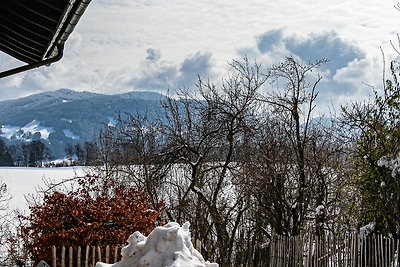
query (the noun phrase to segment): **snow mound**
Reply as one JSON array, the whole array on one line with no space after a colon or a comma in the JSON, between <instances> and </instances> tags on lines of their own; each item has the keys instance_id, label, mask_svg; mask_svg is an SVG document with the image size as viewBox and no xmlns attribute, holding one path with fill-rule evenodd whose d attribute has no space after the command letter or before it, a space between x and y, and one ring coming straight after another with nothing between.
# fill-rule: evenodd
<instances>
[{"instance_id":1,"label":"snow mound","mask_svg":"<svg viewBox=\"0 0 400 267\"><path fill-rule=\"evenodd\" d=\"M182 228L177 222L171 222L162 227L157 227L146 237L136 230L128 239L128 245L121 250L122 260L114 264L107 264L100 262L96 263L96 267L218 267L217 263L206 262L201 255L193 246L190 239L189 223L187 222L182 225Z\"/></svg>"},{"instance_id":2,"label":"snow mound","mask_svg":"<svg viewBox=\"0 0 400 267\"><path fill-rule=\"evenodd\" d=\"M370 234L374 232L375 230L376 223L374 222L372 222L360 228L360 236L363 240L364 239Z\"/></svg>"}]
</instances>

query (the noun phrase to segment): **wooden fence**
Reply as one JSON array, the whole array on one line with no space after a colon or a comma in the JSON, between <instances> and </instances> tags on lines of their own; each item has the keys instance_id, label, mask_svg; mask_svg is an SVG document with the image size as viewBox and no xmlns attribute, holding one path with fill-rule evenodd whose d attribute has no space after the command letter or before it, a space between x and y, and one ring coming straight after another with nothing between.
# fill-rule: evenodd
<instances>
[{"instance_id":1,"label":"wooden fence","mask_svg":"<svg viewBox=\"0 0 400 267\"><path fill-rule=\"evenodd\" d=\"M104 248L97 246L85 246L83 247L79 246L75 248L69 247L67 253L67 248L64 246L58 249L54 245L52 248L52 267L94 267L97 261L108 263L114 263L120 260L121 258L120 254L121 246L107 246Z\"/></svg>"},{"instance_id":2,"label":"wooden fence","mask_svg":"<svg viewBox=\"0 0 400 267\"><path fill-rule=\"evenodd\" d=\"M319 237L314 235L309 235L289 237L274 235L269 246L268 264L263 266L275 267L286 266L313 267L400 267L399 262L399 257L400 245L398 241L392 238L388 238L381 235L373 235L363 238L356 234L343 234L343 235Z\"/></svg>"},{"instance_id":3,"label":"wooden fence","mask_svg":"<svg viewBox=\"0 0 400 267\"><path fill-rule=\"evenodd\" d=\"M306 235L290 237L285 236L273 235L268 247L262 250L263 252L253 259L253 263L244 263L234 266L251 267L400 267L399 259L400 245L399 240L378 235L373 235L363 238L356 234L342 234L334 236L330 235L320 237L313 235ZM58 248L52 247L52 267L94 267L97 261L101 261L107 263L115 263L121 259L120 252L122 246L117 246L102 248L95 246L91 246L72 248L67 248L65 246Z\"/></svg>"}]
</instances>

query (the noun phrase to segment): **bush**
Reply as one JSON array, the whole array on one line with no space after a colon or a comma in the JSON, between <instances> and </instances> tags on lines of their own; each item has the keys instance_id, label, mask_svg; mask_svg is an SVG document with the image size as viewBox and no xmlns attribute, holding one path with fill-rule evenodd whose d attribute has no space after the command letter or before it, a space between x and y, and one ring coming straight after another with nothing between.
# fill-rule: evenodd
<instances>
[{"instance_id":1,"label":"bush","mask_svg":"<svg viewBox=\"0 0 400 267\"><path fill-rule=\"evenodd\" d=\"M142 190L129 187L125 184L111 179L103 179L96 176L87 176L78 179L78 189L65 192L50 190L44 194L43 201L30 207L30 215L21 217L23 224L21 228L22 237L25 242L25 248L35 262L42 260L51 263L51 247L94 245L101 246L123 244L134 231L149 233L157 224L162 204L158 205L157 210L151 209L149 198Z\"/></svg>"}]
</instances>

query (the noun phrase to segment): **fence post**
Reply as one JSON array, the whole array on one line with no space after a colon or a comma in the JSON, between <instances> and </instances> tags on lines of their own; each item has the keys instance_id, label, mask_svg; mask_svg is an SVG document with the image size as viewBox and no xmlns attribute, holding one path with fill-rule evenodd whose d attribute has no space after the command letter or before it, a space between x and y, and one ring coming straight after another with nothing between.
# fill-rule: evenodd
<instances>
[{"instance_id":1,"label":"fence post","mask_svg":"<svg viewBox=\"0 0 400 267\"><path fill-rule=\"evenodd\" d=\"M114 263L117 262L118 258L118 246L119 245L115 246L114 253Z\"/></svg>"},{"instance_id":2,"label":"fence post","mask_svg":"<svg viewBox=\"0 0 400 267\"><path fill-rule=\"evenodd\" d=\"M89 257L89 245L86 246L85 262L85 267L88 267Z\"/></svg>"},{"instance_id":3,"label":"fence post","mask_svg":"<svg viewBox=\"0 0 400 267\"><path fill-rule=\"evenodd\" d=\"M69 267L73 267L73 248L71 247L69 247Z\"/></svg>"},{"instance_id":4,"label":"fence post","mask_svg":"<svg viewBox=\"0 0 400 267\"><path fill-rule=\"evenodd\" d=\"M362 264L359 266L366 265L367 263L367 241L365 237L362 237Z\"/></svg>"},{"instance_id":5,"label":"fence post","mask_svg":"<svg viewBox=\"0 0 400 267\"><path fill-rule=\"evenodd\" d=\"M315 253L313 243L314 245L314 239L313 234L309 233L309 239L308 237L309 242L308 247L309 247L308 252L309 252L308 255L309 253L308 262L308 266L312 266L313 264L313 258Z\"/></svg>"},{"instance_id":6,"label":"fence post","mask_svg":"<svg viewBox=\"0 0 400 267\"><path fill-rule=\"evenodd\" d=\"M382 235L381 236L381 252L383 256L383 265L388 267L389 263L387 263L387 257L388 257L386 252L387 246L386 242L387 240L385 239L387 238Z\"/></svg>"},{"instance_id":7,"label":"fence post","mask_svg":"<svg viewBox=\"0 0 400 267\"><path fill-rule=\"evenodd\" d=\"M56 264L56 248L54 245L52 248L52 261L53 259L52 265L53 267L57 267Z\"/></svg>"},{"instance_id":8,"label":"fence post","mask_svg":"<svg viewBox=\"0 0 400 267\"><path fill-rule=\"evenodd\" d=\"M77 253L77 267L81 267L81 248L82 247L78 246Z\"/></svg>"},{"instance_id":9,"label":"fence post","mask_svg":"<svg viewBox=\"0 0 400 267\"><path fill-rule=\"evenodd\" d=\"M277 236L277 240L278 244L277 249L277 266L281 266L282 264L282 251L283 251L282 247L283 243L282 240L282 236Z\"/></svg>"},{"instance_id":10,"label":"fence post","mask_svg":"<svg viewBox=\"0 0 400 267\"><path fill-rule=\"evenodd\" d=\"M110 250L110 246L108 244L106 247L106 251L105 254L106 252L105 257L106 257L105 260L106 263L109 263Z\"/></svg>"},{"instance_id":11,"label":"fence post","mask_svg":"<svg viewBox=\"0 0 400 267\"><path fill-rule=\"evenodd\" d=\"M65 246L62 246L61 259L61 267L65 267Z\"/></svg>"},{"instance_id":12,"label":"fence post","mask_svg":"<svg viewBox=\"0 0 400 267\"><path fill-rule=\"evenodd\" d=\"M94 267L96 262L94 261L96 261L95 257L96 251L96 247L94 246L92 246L92 266Z\"/></svg>"},{"instance_id":13,"label":"fence post","mask_svg":"<svg viewBox=\"0 0 400 267\"><path fill-rule=\"evenodd\" d=\"M378 266L378 244L377 240L379 239L377 237L374 233L373 237L374 243L375 262L375 266Z\"/></svg>"},{"instance_id":14,"label":"fence post","mask_svg":"<svg viewBox=\"0 0 400 267\"><path fill-rule=\"evenodd\" d=\"M274 266L275 260L276 251L275 244L276 246L275 237L276 239L274 232L271 234L270 247L270 262L269 267L270 267Z\"/></svg>"},{"instance_id":15,"label":"fence post","mask_svg":"<svg viewBox=\"0 0 400 267\"><path fill-rule=\"evenodd\" d=\"M100 263L102 261L101 250L100 246L97 246L98 260ZM95 267L95 262L94 265Z\"/></svg>"}]
</instances>

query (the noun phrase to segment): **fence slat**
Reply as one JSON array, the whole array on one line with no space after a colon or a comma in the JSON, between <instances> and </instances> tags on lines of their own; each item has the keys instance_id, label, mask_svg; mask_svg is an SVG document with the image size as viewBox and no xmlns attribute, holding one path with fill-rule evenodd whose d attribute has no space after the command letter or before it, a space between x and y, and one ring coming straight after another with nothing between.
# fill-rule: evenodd
<instances>
[{"instance_id":1,"label":"fence slat","mask_svg":"<svg viewBox=\"0 0 400 267\"><path fill-rule=\"evenodd\" d=\"M98 261L101 262L102 261L101 250L100 246L97 246Z\"/></svg>"},{"instance_id":2,"label":"fence slat","mask_svg":"<svg viewBox=\"0 0 400 267\"><path fill-rule=\"evenodd\" d=\"M73 267L73 248L71 247L69 247L69 267Z\"/></svg>"},{"instance_id":3,"label":"fence slat","mask_svg":"<svg viewBox=\"0 0 400 267\"><path fill-rule=\"evenodd\" d=\"M54 245L52 248L52 259L53 257L52 261L53 259L52 265L53 267L57 267L56 264L57 259L56 254L56 248Z\"/></svg>"},{"instance_id":4,"label":"fence slat","mask_svg":"<svg viewBox=\"0 0 400 267\"><path fill-rule=\"evenodd\" d=\"M61 267L65 267L65 246L62 246L61 259Z\"/></svg>"},{"instance_id":5,"label":"fence slat","mask_svg":"<svg viewBox=\"0 0 400 267\"><path fill-rule=\"evenodd\" d=\"M375 236L374 244L375 248L375 266L378 267L380 266L379 256L380 250L379 240L378 236Z\"/></svg>"},{"instance_id":6,"label":"fence slat","mask_svg":"<svg viewBox=\"0 0 400 267\"><path fill-rule=\"evenodd\" d=\"M114 262L117 262L118 258L118 246L115 246L114 255Z\"/></svg>"},{"instance_id":7,"label":"fence slat","mask_svg":"<svg viewBox=\"0 0 400 267\"><path fill-rule=\"evenodd\" d=\"M105 258L106 256L105 261L107 263L109 263L110 250L110 246L108 244L106 247L106 251L105 254L106 252Z\"/></svg>"},{"instance_id":8,"label":"fence slat","mask_svg":"<svg viewBox=\"0 0 400 267\"><path fill-rule=\"evenodd\" d=\"M268 256L262 257L264 262L248 262L248 266L258 266L281 267L285 266L308 267L342 267L346 266L350 267L365 266L399 267L400 241L393 238L385 237L381 235L374 235L366 237L362 237L355 233L347 234L327 235L317 236L313 234L307 234L291 237L272 234L269 249L270 250L262 252ZM73 247L69 247L68 259L66 253L66 246L61 246L57 256L57 249L54 245L52 248L52 267L66 267L66 260L69 260L68 267L81 267L83 258L82 253L82 249L78 245L76 255ZM84 266L87 267L95 266L97 261L102 261L102 253L106 252L103 258L106 263L113 263L118 262L120 246L114 246L114 258L112 262L112 247L108 246L102 248L98 246L86 246L86 250Z\"/></svg>"},{"instance_id":9,"label":"fence slat","mask_svg":"<svg viewBox=\"0 0 400 267\"><path fill-rule=\"evenodd\" d=\"M81 267L81 246L78 246L77 251L77 267Z\"/></svg>"},{"instance_id":10,"label":"fence slat","mask_svg":"<svg viewBox=\"0 0 400 267\"><path fill-rule=\"evenodd\" d=\"M86 246L85 262L85 267L88 267L89 259L89 248L90 250L89 245Z\"/></svg>"},{"instance_id":11,"label":"fence slat","mask_svg":"<svg viewBox=\"0 0 400 267\"><path fill-rule=\"evenodd\" d=\"M384 237L383 235L374 235L366 237L362 237L357 233L345 233L347 234L325 235L317 236L313 234L307 234L293 237L272 235L268 255L269 259L265 266L273 266L277 267L290 266L319 267L319 266L342 267L347 266L352 267L365 266L388 267L386 266L400 267L394 256L398 256L400 249L400 243L391 238Z\"/></svg>"},{"instance_id":12,"label":"fence slat","mask_svg":"<svg viewBox=\"0 0 400 267\"><path fill-rule=\"evenodd\" d=\"M96 252L96 247L94 246L92 246L92 267L94 267L96 263L96 257L95 259L96 254L95 256Z\"/></svg>"}]
</instances>

